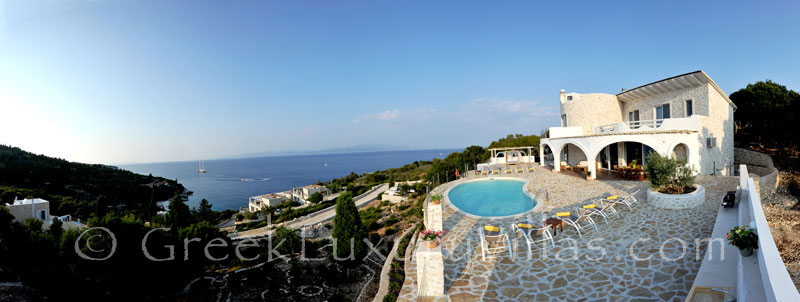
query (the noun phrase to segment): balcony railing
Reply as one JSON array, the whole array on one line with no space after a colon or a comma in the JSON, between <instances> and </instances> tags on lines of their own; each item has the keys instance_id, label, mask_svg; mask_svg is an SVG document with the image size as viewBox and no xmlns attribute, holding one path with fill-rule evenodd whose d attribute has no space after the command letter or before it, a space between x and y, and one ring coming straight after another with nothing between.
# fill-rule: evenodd
<instances>
[{"instance_id":1,"label":"balcony railing","mask_svg":"<svg viewBox=\"0 0 800 302\"><path fill-rule=\"evenodd\" d=\"M649 131L658 130L682 130L699 131L700 127L698 118L693 116L685 118L664 119L629 121L620 122L615 124L602 125L595 128L595 134L602 134Z\"/></svg>"}]
</instances>

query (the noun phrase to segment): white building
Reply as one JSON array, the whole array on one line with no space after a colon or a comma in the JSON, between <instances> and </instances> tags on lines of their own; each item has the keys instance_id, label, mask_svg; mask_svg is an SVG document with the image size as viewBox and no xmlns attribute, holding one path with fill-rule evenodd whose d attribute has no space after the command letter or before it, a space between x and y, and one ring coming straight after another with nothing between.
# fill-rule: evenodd
<instances>
[{"instance_id":1,"label":"white building","mask_svg":"<svg viewBox=\"0 0 800 302\"><path fill-rule=\"evenodd\" d=\"M313 194L318 192L325 196L330 194L329 189L321 185L308 185L300 188L296 188L294 193L295 197L303 201L307 200Z\"/></svg>"},{"instance_id":2,"label":"white building","mask_svg":"<svg viewBox=\"0 0 800 302\"><path fill-rule=\"evenodd\" d=\"M251 212L256 212L260 211L265 208L270 207L274 207L279 205L286 201L290 200L290 195L285 193L291 193L291 191L285 192L268 194L250 197L248 210Z\"/></svg>"},{"instance_id":3,"label":"white building","mask_svg":"<svg viewBox=\"0 0 800 302\"><path fill-rule=\"evenodd\" d=\"M540 152L541 164L545 164L545 147L552 151L552 158L547 158L555 171L560 171L561 165L584 165L591 173L591 178L596 178L598 168L611 169L615 166L624 166L636 160L638 164L646 164L647 153L651 150L685 160L698 174L732 175L734 159L733 150L733 116L736 106L704 71L695 71L644 85L615 95L599 93L583 94L561 92L561 127L549 128L549 138L541 140Z\"/></svg>"},{"instance_id":4,"label":"white building","mask_svg":"<svg viewBox=\"0 0 800 302\"><path fill-rule=\"evenodd\" d=\"M11 204L6 204L10 214L13 214L15 222L23 222L30 218L38 219L43 221L43 228L48 228L54 220L59 220L63 223L61 227L65 229L74 228L81 228L86 226L78 220L72 220L71 215L57 216L52 216L50 210L49 201L38 198L29 199L16 200Z\"/></svg>"}]
</instances>

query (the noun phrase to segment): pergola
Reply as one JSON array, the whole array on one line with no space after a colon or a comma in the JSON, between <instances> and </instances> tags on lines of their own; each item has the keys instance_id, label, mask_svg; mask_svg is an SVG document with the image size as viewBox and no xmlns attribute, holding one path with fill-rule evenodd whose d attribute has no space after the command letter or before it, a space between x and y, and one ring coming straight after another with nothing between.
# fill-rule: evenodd
<instances>
[{"instance_id":1,"label":"pergola","mask_svg":"<svg viewBox=\"0 0 800 302\"><path fill-rule=\"evenodd\" d=\"M492 159L498 158L498 154L502 154L505 159L506 164L518 164L521 157L528 156L534 156L532 152L533 152L539 148L535 146L522 146L520 147L512 147L494 148L490 148L491 156ZM517 159L513 161L509 161L509 158L514 158ZM534 161L530 160L529 163Z\"/></svg>"}]
</instances>

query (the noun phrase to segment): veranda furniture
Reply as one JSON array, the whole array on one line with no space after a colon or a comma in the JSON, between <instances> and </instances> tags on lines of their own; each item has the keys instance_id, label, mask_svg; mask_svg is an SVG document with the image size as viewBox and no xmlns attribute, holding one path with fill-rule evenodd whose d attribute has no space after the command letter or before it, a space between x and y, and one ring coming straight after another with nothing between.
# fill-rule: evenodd
<instances>
[{"instance_id":1,"label":"veranda furniture","mask_svg":"<svg viewBox=\"0 0 800 302\"><path fill-rule=\"evenodd\" d=\"M582 214L586 213L596 215L602 217L607 224L609 217L614 217L619 218L619 215L615 208L613 203L608 203L600 201L595 202L597 203L592 203L586 204L580 207L576 208L576 211Z\"/></svg>"},{"instance_id":2,"label":"veranda furniture","mask_svg":"<svg viewBox=\"0 0 800 302\"><path fill-rule=\"evenodd\" d=\"M563 161L559 164L561 165L561 170L565 171L568 170L572 170L572 166L568 165L565 161Z\"/></svg>"},{"instance_id":3,"label":"veranda furniture","mask_svg":"<svg viewBox=\"0 0 800 302\"><path fill-rule=\"evenodd\" d=\"M563 233L563 222L562 220L557 218L552 217L545 220L545 224L551 227L553 231L553 236L557 235L557 232L556 227L560 228Z\"/></svg>"},{"instance_id":4,"label":"veranda furniture","mask_svg":"<svg viewBox=\"0 0 800 302\"><path fill-rule=\"evenodd\" d=\"M528 172L534 172L534 167L533 165L529 165L528 168Z\"/></svg>"},{"instance_id":5,"label":"veranda furniture","mask_svg":"<svg viewBox=\"0 0 800 302\"><path fill-rule=\"evenodd\" d=\"M597 230L596 224L590 216L592 214L583 214L575 213L568 211L563 212L557 212L556 215L558 218L570 225L578 232L579 238L581 238L582 234L581 230L584 230L589 227L593 227Z\"/></svg>"},{"instance_id":6,"label":"veranda furniture","mask_svg":"<svg viewBox=\"0 0 800 302\"><path fill-rule=\"evenodd\" d=\"M513 255L508 234L500 227L489 225L485 225L483 228L479 229L479 235L481 247L481 252L483 260L485 261L488 254L499 254L503 252L503 250L507 250L510 258L513 258ZM490 245L496 245L493 247Z\"/></svg>"},{"instance_id":7,"label":"veranda furniture","mask_svg":"<svg viewBox=\"0 0 800 302\"><path fill-rule=\"evenodd\" d=\"M519 173L523 173L524 171L524 169L520 166L518 166L516 170L518 174Z\"/></svg>"},{"instance_id":8,"label":"veranda furniture","mask_svg":"<svg viewBox=\"0 0 800 302\"><path fill-rule=\"evenodd\" d=\"M520 233L527 243L529 256L532 252L532 245L536 243L540 243L544 245L549 241L553 247L555 244L553 238L550 232L551 226L546 224L544 227L536 228L533 224L528 221L516 221L511 225L512 229Z\"/></svg>"}]
</instances>

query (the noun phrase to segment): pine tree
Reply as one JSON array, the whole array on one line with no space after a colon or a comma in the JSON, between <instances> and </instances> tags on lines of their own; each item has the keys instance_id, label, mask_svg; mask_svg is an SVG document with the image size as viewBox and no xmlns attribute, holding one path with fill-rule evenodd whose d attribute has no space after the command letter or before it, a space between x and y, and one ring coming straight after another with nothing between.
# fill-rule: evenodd
<instances>
[{"instance_id":1,"label":"pine tree","mask_svg":"<svg viewBox=\"0 0 800 302\"><path fill-rule=\"evenodd\" d=\"M197 213L197 217L199 221L207 221L213 224L216 223L213 219L213 215L212 206L206 199L202 199L199 205Z\"/></svg>"},{"instance_id":2,"label":"pine tree","mask_svg":"<svg viewBox=\"0 0 800 302\"><path fill-rule=\"evenodd\" d=\"M177 227L185 227L191 225L191 213L189 208L184 202L180 195L177 192L170 202L169 207L168 215L169 221L169 225L174 228Z\"/></svg>"},{"instance_id":3,"label":"pine tree","mask_svg":"<svg viewBox=\"0 0 800 302\"><path fill-rule=\"evenodd\" d=\"M334 228L332 236L336 242L336 250L334 251L338 258L348 258L352 255L356 258L347 262L351 266L356 266L361 263L366 252L366 247L363 240L366 238L366 230L362 224L358 210L352 198L352 192L344 192L337 198L336 215L334 219ZM351 252L351 239L353 242L353 249Z\"/></svg>"}]
</instances>

